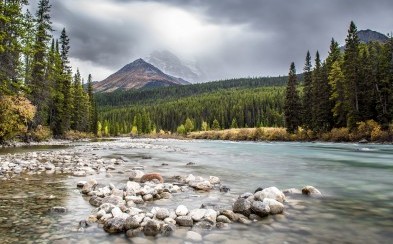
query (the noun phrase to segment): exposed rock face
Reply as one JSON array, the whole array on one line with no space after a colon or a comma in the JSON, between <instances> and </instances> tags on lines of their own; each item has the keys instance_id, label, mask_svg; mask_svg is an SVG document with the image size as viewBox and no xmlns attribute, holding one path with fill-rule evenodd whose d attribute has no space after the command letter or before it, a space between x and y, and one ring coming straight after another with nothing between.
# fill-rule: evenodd
<instances>
[{"instance_id":1,"label":"exposed rock face","mask_svg":"<svg viewBox=\"0 0 393 244\"><path fill-rule=\"evenodd\" d=\"M118 71L102 81L94 83L93 86L95 92L112 92L119 89L126 90L143 88L150 87L162 87L180 85L189 83L179 78L176 78L166 74L157 68L141 59L138 59L133 62L125 66Z\"/></svg>"}]
</instances>

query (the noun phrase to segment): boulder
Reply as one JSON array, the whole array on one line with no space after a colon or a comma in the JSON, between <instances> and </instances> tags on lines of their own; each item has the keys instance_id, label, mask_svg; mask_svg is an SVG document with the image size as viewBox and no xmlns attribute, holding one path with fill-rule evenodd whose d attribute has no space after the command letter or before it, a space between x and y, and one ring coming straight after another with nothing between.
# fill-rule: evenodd
<instances>
[{"instance_id":1,"label":"boulder","mask_svg":"<svg viewBox=\"0 0 393 244\"><path fill-rule=\"evenodd\" d=\"M151 220L147 222L147 223L144 227L143 233L144 231L145 236L155 236L160 233L160 223L158 221L154 220Z\"/></svg>"},{"instance_id":2,"label":"boulder","mask_svg":"<svg viewBox=\"0 0 393 244\"><path fill-rule=\"evenodd\" d=\"M92 196L89 200L89 203L93 206L97 207L101 206L102 202L103 204L103 199L100 197L96 196Z\"/></svg>"},{"instance_id":3,"label":"boulder","mask_svg":"<svg viewBox=\"0 0 393 244\"><path fill-rule=\"evenodd\" d=\"M211 209L207 209L205 214L204 216L204 220L206 220L212 223L216 223L217 213L215 210Z\"/></svg>"},{"instance_id":4,"label":"boulder","mask_svg":"<svg viewBox=\"0 0 393 244\"><path fill-rule=\"evenodd\" d=\"M165 182L164 181L163 177L158 173L151 173L143 175L141 179L140 180L141 183L144 183L150 181L157 180L161 183Z\"/></svg>"},{"instance_id":5,"label":"boulder","mask_svg":"<svg viewBox=\"0 0 393 244\"><path fill-rule=\"evenodd\" d=\"M103 227L105 231L112 234L116 233L120 233L124 231L124 228L125 220L121 218L112 218L108 220L107 220L104 225Z\"/></svg>"},{"instance_id":6,"label":"boulder","mask_svg":"<svg viewBox=\"0 0 393 244\"><path fill-rule=\"evenodd\" d=\"M162 220L163 220L169 217L170 214L168 209L164 208L159 208L156 213L156 218Z\"/></svg>"},{"instance_id":7,"label":"boulder","mask_svg":"<svg viewBox=\"0 0 393 244\"><path fill-rule=\"evenodd\" d=\"M224 192L225 193L230 191L230 188L224 185L223 185L221 186L220 186L219 190L221 191L219 192Z\"/></svg>"},{"instance_id":8,"label":"boulder","mask_svg":"<svg viewBox=\"0 0 393 244\"><path fill-rule=\"evenodd\" d=\"M176 212L175 210L177 216L183 216L187 215L189 211L186 206L182 205L180 205L176 208Z\"/></svg>"},{"instance_id":9,"label":"boulder","mask_svg":"<svg viewBox=\"0 0 393 244\"><path fill-rule=\"evenodd\" d=\"M185 181L187 184L191 182L196 180L195 176L191 174L189 175L185 178Z\"/></svg>"},{"instance_id":10,"label":"boulder","mask_svg":"<svg viewBox=\"0 0 393 244\"><path fill-rule=\"evenodd\" d=\"M302 194L302 191L298 189L294 188L288 188L290 189L286 189L282 191L284 194Z\"/></svg>"},{"instance_id":11,"label":"boulder","mask_svg":"<svg viewBox=\"0 0 393 244\"><path fill-rule=\"evenodd\" d=\"M268 187L270 188L266 188L261 191L256 192L254 195L254 197L256 200L263 201L264 198L268 198L277 200L279 202L283 203L285 199L285 195L279 189L275 187Z\"/></svg>"},{"instance_id":12,"label":"boulder","mask_svg":"<svg viewBox=\"0 0 393 244\"><path fill-rule=\"evenodd\" d=\"M223 215L219 215L218 217L217 215L216 221L219 222L226 223L230 223L232 222L227 216Z\"/></svg>"},{"instance_id":13,"label":"boulder","mask_svg":"<svg viewBox=\"0 0 393 244\"><path fill-rule=\"evenodd\" d=\"M280 202L276 201L278 200L268 198L264 198L263 203L268 205L270 209L270 214L280 214L282 213L284 209L284 205Z\"/></svg>"},{"instance_id":14,"label":"boulder","mask_svg":"<svg viewBox=\"0 0 393 244\"><path fill-rule=\"evenodd\" d=\"M108 203L118 206L125 205L125 202L122 197L116 196L111 195L111 196L104 197L102 201L102 203Z\"/></svg>"},{"instance_id":15,"label":"boulder","mask_svg":"<svg viewBox=\"0 0 393 244\"><path fill-rule=\"evenodd\" d=\"M206 209L195 209L191 210L189 214L194 221L198 221L202 220L202 219L205 215L207 211Z\"/></svg>"},{"instance_id":16,"label":"boulder","mask_svg":"<svg viewBox=\"0 0 393 244\"><path fill-rule=\"evenodd\" d=\"M238 216L231 210L224 210L220 212L222 213L221 214L227 217L232 221L236 221L238 220Z\"/></svg>"},{"instance_id":17,"label":"boulder","mask_svg":"<svg viewBox=\"0 0 393 244\"><path fill-rule=\"evenodd\" d=\"M320 196L322 195L320 191L314 187L312 186L306 186L302 188L302 194L307 195L316 196Z\"/></svg>"},{"instance_id":18,"label":"boulder","mask_svg":"<svg viewBox=\"0 0 393 244\"><path fill-rule=\"evenodd\" d=\"M270 208L268 204L260 201L254 201L251 206L251 208L252 212L261 217L263 217L268 216L270 212Z\"/></svg>"},{"instance_id":19,"label":"boulder","mask_svg":"<svg viewBox=\"0 0 393 244\"><path fill-rule=\"evenodd\" d=\"M212 188L212 186L210 182L205 180L206 181L202 181L190 182L190 186L191 186L197 190L208 191L210 191Z\"/></svg>"},{"instance_id":20,"label":"boulder","mask_svg":"<svg viewBox=\"0 0 393 244\"><path fill-rule=\"evenodd\" d=\"M171 235L172 235L172 234L176 229L176 228L175 224L171 223L162 225L161 232L162 236L167 237Z\"/></svg>"},{"instance_id":21,"label":"boulder","mask_svg":"<svg viewBox=\"0 0 393 244\"><path fill-rule=\"evenodd\" d=\"M140 228L132 229L127 230L126 235L127 237L131 238L138 237L143 235L143 227L138 227Z\"/></svg>"},{"instance_id":22,"label":"boulder","mask_svg":"<svg viewBox=\"0 0 393 244\"><path fill-rule=\"evenodd\" d=\"M192 227L193 225L193 219L189 216L179 216L176 219L175 218L176 222L179 226L188 227Z\"/></svg>"},{"instance_id":23,"label":"boulder","mask_svg":"<svg viewBox=\"0 0 393 244\"><path fill-rule=\"evenodd\" d=\"M82 193L84 194L88 194L89 192L93 191L94 187L97 185L97 181L93 179L89 180L86 184L85 183L82 189Z\"/></svg>"},{"instance_id":24,"label":"boulder","mask_svg":"<svg viewBox=\"0 0 393 244\"><path fill-rule=\"evenodd\" d=\"M235 202L233 206L233 212L238 213L240 213L246 216L249 216L251 212L251 202L249 200L242 198L238 198Z\"/></svg>"},{"instance_id":25,"label":"boulder","mask_svg":"<svg viewBox=\"0 0 393 244\"><path fill-rule=\"evenodd\" d=\"M129 179L130 181L139 180L144 175L143 171L136 169L137 170L132 170L129 174Z\"/></svg>"},{"instance_id":26,"label":"boulder","mask_svg":"<svg viewBox=\"0 0 393 244\"><path fill-rule=\"evenodd\" d=\"M136 193L141 187L139 183L132 181L128 181L126 185L126 188L125 188L127 195L135 195Z\"/></svg>"},{"instance_id":27,"label":"boulder","mask_svg":"<svg viewBox=\"0 0 393 244\"><path fill-rule=\"evenodd\" d=\"M144 214L136 214L138 215L130 216L126 219L125 224L124 226L126 230L133 229L135 229L139 227L145 216Z\"/></svg>"},{"instance_id":28,"label":"boulder","mask_svg":"<svg viewBox=\"0 0 393 244\"><path fill-rule=\"evenodd\" d=\"M143 198L140 196L127 196L126 199L128 201L132 201L136 204L143 204L144 202Z\"/></svg>"},{"instance_id":29,"label":"boulder","mask_svg":"<svg viewBox=\"0 0 393 244\"><path fill-rule=\"evenodd\" d=\"M52 213L65 213L67 212L67 208L59 206L54 206L56 207L52 207L51 210Z\"/></svg>"},{"instance_id":30,"label":"boulder","mask_svg":"<svg viewBox=\"0 0 393 244\"><path fill-rule=\"evenodd\" d=\"M214 176L210 176L209 178L209 182L214 185L215 184L220 184L220 179L218 177Z\"/></svg>"},{"instance_id":31,"label":"boulder","mask_svg":"<svg viewBox=\"0 0 393 244\"><path fill-rule=\"evenodd\" d=\"M214 228L215 224L210 221L206 220L202 220L202 221L196 223L193 227L194 230L199 230L197 231L203 230L201 231L208 230L212 230Z\"/></svg>"},{"instance_id":32,"label":"boulder","mask_svg":"<svg viewBox=\"0 0 393 244\"><path fill-rule=\"evenodd\" d=\"M255 195L249 192L247 192L242 194L238 197L241 198L247 199L251 196L253 196Z\"/></svg>"},{"instance_id":33,"label":"boulder","mask_svg":"<svg viewBox=\"0 0 393 244\"><path fill-rule=\"evenodd\" d=\"M86 181L80 181L77 183L77 187L79 188L83 188L83 186L88 182Z\"/></svg>"}]
</instances>

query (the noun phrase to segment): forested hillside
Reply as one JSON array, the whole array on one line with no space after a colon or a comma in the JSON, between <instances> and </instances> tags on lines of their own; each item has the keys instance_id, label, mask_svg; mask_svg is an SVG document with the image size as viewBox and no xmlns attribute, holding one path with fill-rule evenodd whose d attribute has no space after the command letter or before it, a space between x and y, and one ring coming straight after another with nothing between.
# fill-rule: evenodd
<instances>
[{"instance_id":1,"label":"forested hillside","mask_svg":"<svg viewBox=\"0 0 393 244\"><path fill-rule=\"evenodd\" d=\"M248 78L224 80L212 82L189 85L182 86L148 89L124 91L119 90L112 93L100 93L96 94L97 103L100 107L111 106L116 106L152 104L162 101L166 101L179 98L215 92L222 90L233 89L240 89L264 87L275 86L285 86L289 77L284 76L282 77L270 77ZM300 81L302 78L302 74L297 77Z\"/></svg>"},{"instance_id":2,"label":"forested hillside","mask_svg":"<svg viewBox=\"0 0 393 244\"><path fill-rule=\"evenodd\" d=\"M0 142L11 139L18 135L27 139L31 138L36 140L45 139L52 135L61 137L71 130L86 132L96 132L96 120L92 90L92 79L89 75L87 89L83 89L83 80L78 72L73 75L69 59L70 41L65 28L61 32L60 39L54 39L52 35L53 30L50 13L51 7L49 0L42 0L38 2L37 10L34 16L28 10L28 1L17 0L13 1L0 1Z\"/></svg>"}]
</instances>

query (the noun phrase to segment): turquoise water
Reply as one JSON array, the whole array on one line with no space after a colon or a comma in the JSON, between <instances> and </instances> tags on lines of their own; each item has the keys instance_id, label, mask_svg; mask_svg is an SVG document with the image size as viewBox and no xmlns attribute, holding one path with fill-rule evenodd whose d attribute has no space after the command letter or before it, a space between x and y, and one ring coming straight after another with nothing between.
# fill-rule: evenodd
<instances>
[{"instance_id":1,"label":"turquoise water","mask_svg":"<svg viewBox=\"0 0 393 244\"><path fill-rule=\"evenodd\" d=\"M176 175L192 174L206 177L213 175L220 177L223 184L231 188L230 193L213 192L196 195L175 196L171 201L158 202L143 207L149 209L155 205L174 207L181 203L190 208L198 207L205 202L217 202L230 205L237 196L245 191L253 192L257 187L300 188L306 185L313 185L323 193L323 198L315 199L299 196L290 198L284 215L274 216L248 226L232 224L230 230L203 233L206 242L223 243L391 243L393 239L393 145L313 143L265 143L206 141L144 140L120 139L116 141L90 143L77 146L88 151L93 148L95 154L106 157L123 157L126 161L125 165L110 174L104 174L94 177L105 183L126 183L127 173L134 165L144 165L148 172L159 172L166 178ZM8 182L0 182L0 233L7 242L53 242L57 240L90 243L114 242L119 243L131 241L123 235L109 236L95 225L83 230L78 229L78 221L88 216L92 208L75 188L76 182L92 177L78 178L67 176L57 176L53 178L42 177L28 183L23 190L15 190L22 180L18 179ZM184 243L185 230L180 230L171 238L148 239L157 243ZM38 196L50 194L57 196L55 201L45 201L34 211L28 211L32 206L31 202L40 200ZM46 210L54 205L62 205L70 209L65 215L54 216ZM18 204L12 204L15 192L19 192ZM38 220L40 224L31 230L23 226L33 226ZM196 166L185 166L189 162L193 162ZM217 233L216 240L210 236ZM163 162L169 166L160 166ZM148 159L142 158L149 155Z\"/></svg>"}]
</instances>

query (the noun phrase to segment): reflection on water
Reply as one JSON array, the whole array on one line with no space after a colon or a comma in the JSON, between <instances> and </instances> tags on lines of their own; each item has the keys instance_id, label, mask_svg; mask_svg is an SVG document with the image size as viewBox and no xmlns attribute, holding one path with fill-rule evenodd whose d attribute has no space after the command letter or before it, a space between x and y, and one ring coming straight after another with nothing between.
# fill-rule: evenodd
<instances>
[{"instance_id":1,"label":"reflection on water","mask_svg":"<svg viewBox=\"0 0 393 244\"><path fill-rule=\"evenodd\" d=\"M121 157L127 162L109 174L104 173L95 177L99 182L106 184L111 182L117 185L127 181L127 173L134 166L143 164L148 172L159 172L166 178L176 175L186 175L190 173L207 177L212 174L220 177L223 183L232 189L229 193L212 192L200 194L194 193L174 195L173 199L154 202L140 207L150 210L154 206L173 208L182 203L190 209L197 208L204 202L218 202L230 205L238 194L248 191L252 192L258 187L276 186L281 189L293 187L299 188L305 185L314 185L326 196L320 200L301 196L289 197L284 215L272 216L250 226L232 224L231 229L204 233L204 240L216 243L322 243L391 243L393 236L393 192L391 188L393 184L393 176L392 145L369 145L314 143L259 143L241 142L237 143L210 141L140 140L122 139L118 141L104 141L80 145L88 152L107 157ZM30 176L25 175L5 182L0 182L0 235L3 243L41 243L54 242L58 240L88 243L121 243L128 240L124 235L109 236L102 229L95 225L85 228L79 228L78 222L87 217L92 208L74 186L80 180L85 180L91 177L79 178L61 175L51 176L44 175ZM179 229L172 238L148 238L158 243L183 243L188 229ZM69 210L63 214L52 213L50 209L55 206L65 206ZM187 166L187 162L194 162L195 166Z\"/></svg>"}]
</instances>

